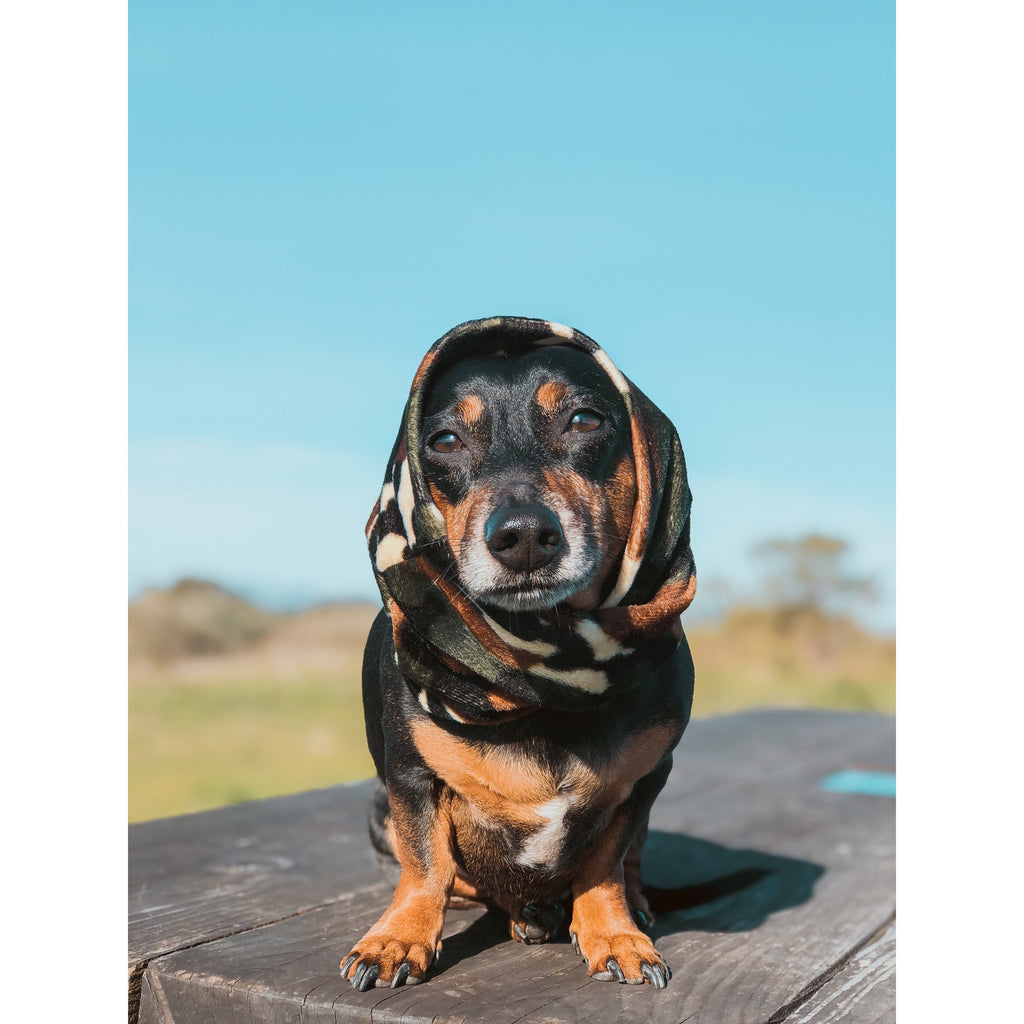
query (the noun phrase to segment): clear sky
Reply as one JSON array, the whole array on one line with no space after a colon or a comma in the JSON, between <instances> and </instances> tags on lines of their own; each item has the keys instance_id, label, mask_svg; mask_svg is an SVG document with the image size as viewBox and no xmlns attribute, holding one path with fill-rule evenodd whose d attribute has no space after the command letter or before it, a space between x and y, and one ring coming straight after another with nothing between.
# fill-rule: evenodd
<instances>
[{"instance_id":1,"label":"clear sky","mask_svg":"<svg viewBox=\"0 0 1024 1024\"><path fill-rule=\"evenodd\" d=\"M851 541L850 568L878 576L884 595L869 621L885 629L894 619L895 459L894 11L892 2L543 3L133 2L129 8L130 590L198 574L281 606L318 598L376 596L363 538L414 369L426 348L456 322L484 315L512 314L560 320L590 334L676 423L686 452L694 496L693 541L699 579L750 583L754 542L816 529Z\"/></svg>"}]
</instances>

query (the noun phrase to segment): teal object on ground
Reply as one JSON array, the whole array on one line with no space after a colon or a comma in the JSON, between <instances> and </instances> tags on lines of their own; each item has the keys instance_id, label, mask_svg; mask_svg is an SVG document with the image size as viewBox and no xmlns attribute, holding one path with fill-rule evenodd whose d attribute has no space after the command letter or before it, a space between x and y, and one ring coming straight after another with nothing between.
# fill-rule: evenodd
<instances>
[{"instance_id":1,"label":"teal object on ground","mask_svg":"<svg viewBox=\"0 0 1024 1024\"><path fill-rule=\"evenodd\" d=\"M892 797L896 796L896 775L892 772L853 770L843 770L821 779L820 788L826 791Z\"/></svg>"}]
</instances>

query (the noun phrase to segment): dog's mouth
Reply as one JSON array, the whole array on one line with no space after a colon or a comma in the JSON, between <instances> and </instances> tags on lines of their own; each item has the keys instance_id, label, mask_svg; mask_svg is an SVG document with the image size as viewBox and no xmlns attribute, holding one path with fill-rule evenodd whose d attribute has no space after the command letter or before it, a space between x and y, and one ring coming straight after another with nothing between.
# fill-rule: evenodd
<instances>
[{"instance_id":1,"label":"dog's mouth","mask_svg":"<svg viewBox=\"0 0 1024 1024\"><path fill-rule=\"evenodd\" d=\"M589 579L569 581L553 579L549 581L533 578L529 578L510 584L498 584L477 595L479 601L484 604L510 611L540 611L549 610L561 604L568 598L589 584Z\"/></svg>"}]
</instances>

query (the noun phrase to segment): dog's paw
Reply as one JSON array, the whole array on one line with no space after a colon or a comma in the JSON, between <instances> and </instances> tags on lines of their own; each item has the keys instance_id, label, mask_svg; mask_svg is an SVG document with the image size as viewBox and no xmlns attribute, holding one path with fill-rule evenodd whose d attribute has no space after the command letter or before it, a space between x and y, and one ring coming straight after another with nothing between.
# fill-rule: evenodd
<instances>
[{"instance_id":1,"label":"dog's paw","mask_svg":"<svg viewBox=\"0 0 1024 1024\"><path fill-rule=\"evenodd\" d=\"M368 935L355 946L348 956L340 965L341 976L351 981L352 986L360 991L366 991L375 986L396 988L422 982L431 963L440 957L441 943L437 944L436 948L422 942L408 941L392 936L372 936Z\"/></svg>"},{"instance_id":2,"label":"dog's paw","mask_svg":"<svg viewBox=\"0 0 1024 1024\"><path fill-rule=\"evenodd\" d=\"M538 944L548 941L558 930L564 921L565 908L559 901L539 900L523 906L518 913L510 913L510 934L514 940L528 944Z\"/></svg>"},{"instance_id":3,"label":"dog's paw","mask_svg":"<svg viewBox=\"0 0 1024 1024\"><path fill-rule=\"evenodd\" d=\"M632 931L609 936L597 936L584 938L572 931L570 937L573 948L586 961L590 976L596 980L617 982L627 984L642 984L646 981L657 989L664 989L671 976L671 971L658 952L649 938L640 931Z\"/></svg>"}]
</instances>

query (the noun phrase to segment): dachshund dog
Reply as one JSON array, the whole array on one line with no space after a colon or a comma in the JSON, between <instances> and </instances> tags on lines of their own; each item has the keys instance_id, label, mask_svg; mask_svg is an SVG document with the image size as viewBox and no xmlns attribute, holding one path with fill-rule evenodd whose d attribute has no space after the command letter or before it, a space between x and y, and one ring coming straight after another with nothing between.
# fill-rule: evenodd
<instances>
[{"instance_id":1,"label":"dachshund dog","mask_svg":"<svg viewBox=\"0 0 1024 1024\"><path fill-rule=\"evenodd\" d=\"M511 938L527 944L549 940L569 912L569 939L595 979L665 988L671 972L646 934L654 919L641 887L640 862L651 805L666 780L692 704L693 666L679 619L697 585L689 539L690 496L681 446L672 425L589 337L559 324L512 316L460 324L432 346L416 375L382 493L366 529L384 607L370 631L362 670L367 738L382 785L371 815L371 837L378 851L401 867L392 904L341 963L341 973L358 989L419 983L438 955L447 906L484 903L508 913Z\"/></svg>"}]
</instances>

